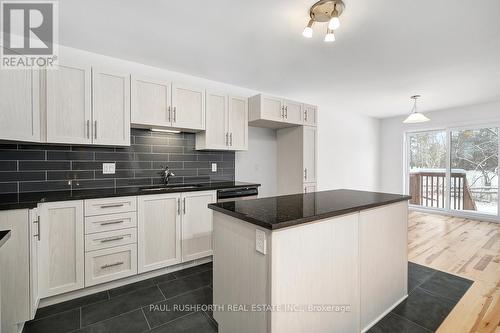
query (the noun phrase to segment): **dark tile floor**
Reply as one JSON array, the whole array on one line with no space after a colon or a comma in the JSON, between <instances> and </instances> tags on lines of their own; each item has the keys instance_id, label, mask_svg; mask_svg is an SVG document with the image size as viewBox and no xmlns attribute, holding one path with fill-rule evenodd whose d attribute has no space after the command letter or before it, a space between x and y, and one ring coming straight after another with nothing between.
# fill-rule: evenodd
<instances>
[{"instance_id":1,"label":"dark tile floor","mask_svg":"<svg viewBox=\"0 0 500 333\"><path fill-rule=\"evenodd\" d=\"M211 316L202 305L212 304L212 267L210 263L169 274L39 309L34 320L25 324L24 333L47 333L70 332L103 333L107 332L134 333L138 332L201 333L217 333L216 325ZM435 330L473 282L419 265L409 263L409 297L372 328L369 332L429 332Z\"/></svg>"},{"instance_id":2,"label":"dark tile floor","mask_svg":"<svg viewBox=\"0 0 500 333\"><path fill-rule=\"evenodd\" d=\"M372 333L394 333L398 332L419 333L427 333L436 331L440 325L472 284L472 281L416 264L409 262L408 273L408 298L401 303L367 332Z\"/></svg>"}]
</instances>

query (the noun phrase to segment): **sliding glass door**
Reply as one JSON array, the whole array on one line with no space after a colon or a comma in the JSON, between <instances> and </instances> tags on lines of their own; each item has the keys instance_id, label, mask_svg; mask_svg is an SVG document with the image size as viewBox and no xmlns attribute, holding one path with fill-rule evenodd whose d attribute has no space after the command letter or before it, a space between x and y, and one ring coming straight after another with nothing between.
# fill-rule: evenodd
<instances>
[{"instance_id":1,"label":"sliding glass door","mask_svg":"<svg viewBox=\"0 0 500 333\"><path fill-rule=\"evenodd\" d=\"M451 131L451 168L452 172L450 198L450 205L451 209L475 212L494 215L498 215L498 171L499 161L498 157L499 149L498 128L494 127L485 128L454 130Z\"/></svg>"},{"instance_id":2,"label":"sliding glass door","mask_svg":"<svg viewBox=\"0 0 500 333\"><path fill-rule=\"evenodd\" d=\"M410 203L416 205L427 207L441 208L445 208L446 184L445 180L446 174L446 131L430 131L428 132L413 133L408 136L409 160L409 192L412 197Z\"/></svg>"},{"instance_id":3,"label":"sliding glass door","mask_svg":"<svg viewBox=\"0 0 500 333\"><path fill-rule=\"evenodd\" d=\"M407 133L407 190L412 197L410 204L427 208L475 214L499 216L499 126L484 127L458 128L452 128L433 131Z\"/></svg>"}]
</instances>

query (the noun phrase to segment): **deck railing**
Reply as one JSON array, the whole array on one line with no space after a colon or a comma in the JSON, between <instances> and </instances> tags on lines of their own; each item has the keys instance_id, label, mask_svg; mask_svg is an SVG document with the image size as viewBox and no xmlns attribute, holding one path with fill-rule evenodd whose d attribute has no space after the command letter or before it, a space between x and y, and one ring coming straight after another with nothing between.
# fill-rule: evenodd
<instances>
[{"instance_id":1,"label":"deck railing","mask_svg":"<svg viewBox=\"0 0 500 333\"><path fill-rule=\"evenodd\" d=\"M445 208L445 203L447 199L446 190L446 173L441 171L417 171L410 173L410 194L412 198L410 201L411 204L419 205L428 207ZM450 195L450 208L458 210L478 210L472 196L471 190L468 184L465 172L451 172Z\"/></svg>"}]
</instances>

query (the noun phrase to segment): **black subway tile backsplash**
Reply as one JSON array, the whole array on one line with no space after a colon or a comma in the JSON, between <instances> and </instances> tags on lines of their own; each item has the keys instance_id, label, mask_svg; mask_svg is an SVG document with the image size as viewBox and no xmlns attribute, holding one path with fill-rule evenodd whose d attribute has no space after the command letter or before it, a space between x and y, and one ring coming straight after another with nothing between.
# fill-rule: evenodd
<instances>
[{"instance_id":1,"label":"black subway tile backsplash","mask_svg":"<svg viewBox=\"0 0 500 333\"><path fill-rule=\"evenodd\" d=\"M20 198L36 201L37 191L92 189L132 186L147 186L161 184L160 172L164 166L169 166L176 175L171 179L171 183L194 183L214 181L234 181L235 152L203 151L195 151L195 135L191 133L164 133L138 129L131 129L131 147L103 147L72 145L57 145L10 142L0 142L0 202L15 202ZM116 173L111 175L103 175L101 164L105 162L116 162ZM217 163L217 172L211 172L211 163Z\"/></svg>"}]
</instances>

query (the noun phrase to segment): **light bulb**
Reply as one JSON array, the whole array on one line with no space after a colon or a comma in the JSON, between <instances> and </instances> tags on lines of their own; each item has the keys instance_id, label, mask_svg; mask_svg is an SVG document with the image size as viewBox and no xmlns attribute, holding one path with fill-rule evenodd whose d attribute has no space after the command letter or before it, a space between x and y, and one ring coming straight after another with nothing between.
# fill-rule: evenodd
<instances>
[{"instance_id":1,"label":"light bulb","mask_svg":"<svg viewBox=\"0 0 500 333\"><path fill-rule=\"evenodd\" d=\"M313 32L312 28L310 27L305 27L303 31L302 35L307 38L312 38Z\"/></svg>"},{"instance_id":2,"label":"light bulb","mask_svg":"<svg viewBox=\"0 0 500 333\"><path fill-rule=\"evenodd\" d=\"M312 26L314 22L312 19L310 19L307 26L304 29L302 35L306 38L311 38L313 34Z\"/></svg>"},{"instance_id":3,"label":"light bulb","mask_svg":"<svg viewBox=\"0 0 500 333\"><path fill-rule=\"evenodd\" d=\"M340 21L338 17L339 16L333 16L330 20L328 24L328 28L332 30L335 30L339 28L340 26Z\"/></svg>"},{"instance_id":4,"label":"light bulb","mask_svg":"<svg viewBox=\"0 0 500 333\"><path fill-rule=\"evenodd\" d=\"M327 29L327 34L325 36L324 41L327 42L334 42L335 40L335 36L333 30L329 29Z\"/></svg>"}]
</instances>

